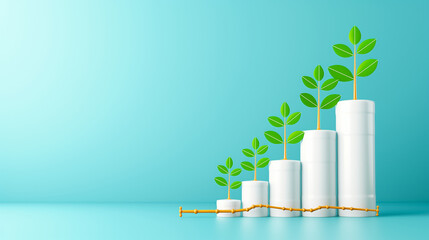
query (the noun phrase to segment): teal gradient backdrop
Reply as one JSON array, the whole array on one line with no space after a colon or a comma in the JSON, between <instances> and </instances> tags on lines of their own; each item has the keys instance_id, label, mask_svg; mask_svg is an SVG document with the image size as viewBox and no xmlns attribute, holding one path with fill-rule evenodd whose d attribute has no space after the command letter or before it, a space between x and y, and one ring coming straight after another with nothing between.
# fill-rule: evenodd
<instances>
[{"instance_id":1,"label":"teal gradient backdrop","mask_svg":"<svg viewBox=\"0 0 429 240\"><path fill-rule=\"evenodd\" d=\"M363 39L377 37L377 45L370 55L358 58L358 62L371 57L380 59L379 67L373 75L358 80L358 98L375 100L376 104L376 167L377 197L379 201L429 201L429 191L423 189L429 181L429 123L429 79L427 74L429 63L429 5L427 1L279 1L211 1L193 0L171 1L42 1L1 1L0 9L0 201L92 201L96 202L123 201L210 201L226 197L226 189L216 186L213 179L218 174L216 166L231 156L236 164L246 159L241 152L242 148L250 146L253 137L259 137L262 143L266 143L262 132L271 129L266 119L269 115L279 115L281 102L287 101L293 111L303 111L302 120L294 129L315 129L317 112L304 106L299 99L299 93L307 90L301 82L301 76L311 74L317 63L325 67L334 64L352 65L352 60L336 57L331 46L337 43L348 43L348 32L354 24L361 29ZM322 129L335 129L334 109L322 112ZM342 83L334 92L342 94L344 99L352 99L352 83ZM272 159L282 158L282 147L270 145L268 156ZM288 158L299 159L299 145L290 145ZM268 179L268 168L259 170L259 179ZM252 180L252 173L246 171L239 179ZM232 197L240 198L240 191L233 191Z\"/></svg>"}]
</instances>

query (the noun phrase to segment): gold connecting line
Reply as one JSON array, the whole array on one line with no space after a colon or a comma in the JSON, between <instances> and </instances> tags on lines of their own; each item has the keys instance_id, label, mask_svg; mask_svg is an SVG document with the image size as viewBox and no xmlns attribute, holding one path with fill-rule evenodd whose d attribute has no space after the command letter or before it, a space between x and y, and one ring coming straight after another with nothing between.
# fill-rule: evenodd
<instances>
[{"instance_id":1,"label":"gold connecting line","mask_svg":"<svg viewBox=\"0 0 429 240\"><path fill-rule=\"evenodd\" d=\"M376 216L379 216L379 206L376 207L376 209L360 208L349 207L327 206L329 205L323 206L319 206L315 208L306 209L304 208L289 208L267 205L260 204L258 205L252 205L251 207L242 209L220 210L219 209L213 210L200 210L196 209L192 210L182 210L182 208L180 205L179 209L179 217L182 217L182 213L192 213L196 214L201 213L230 213L235 214L233 213L248 211L255 208L264 208L262 207L277 209L285 211L291 211L311 212L323 209L331 209L348 210L353 211L355 210L360 211L364 211L368 212L369 211L376 212Z\"/></svg>"}]
</instances>

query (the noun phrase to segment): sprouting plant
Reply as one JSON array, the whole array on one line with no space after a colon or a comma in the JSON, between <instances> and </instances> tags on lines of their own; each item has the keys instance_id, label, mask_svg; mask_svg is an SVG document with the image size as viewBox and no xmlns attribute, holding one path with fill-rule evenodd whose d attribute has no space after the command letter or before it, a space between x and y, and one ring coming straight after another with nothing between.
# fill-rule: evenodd
<instances>
[{"instance_id":1,"label":"sprouting plant","mask_svg":"<svg viewBox=\"0 0 429 240\"><path fill-rule=\"evenodd\" d=\"M215 181L218 185L223 186L228 186L228 199L230 199L230 189L236 189L240 187L241 186L241 182L240 181L236 181L231 184L230 177L233 176L237 176L243 171L239 168L234 169L231 171L233 165L233 161L231 157L228 157L226 161L226 166L220 165L217 167L220 173L224 174L228 174L228 182L225 178L221 177L215 177Z\"/></svg>"},{"instance_id":2,"label":"sprouting plant","mask_svg":"<svg viewBox=\"0 0 429 240\"><path fill-rule=\"evenodd\" d=\"M376 43L376 39L368 39L364 41L358 46L357 51L356 48L357 44L361 41L361 32L355 25L351 30L349 34L349 40L353 45L354 51L351 50L347 45L343 44L337 44L333 46L333 50L334 50L336 54L343 58L354 57L354 70L353 75L350 70L344 66L340 65L335 65L328 67L329 72L334 78L344 82L354 81L353 94L353 99L356 100L357 98L356 80L357 76L361 77L365 77L370 75L374 72L377 67L378 63L378 59L369 59L362 62L356 71L356 54L367 54L374 48Z\"/></svg>"},{"instance_id":3,"label":"sprouting plant","mask_svg":"<svg viewBox=\"0 0 429 240\"><path fill-rule=\"evenodd\" d=\"M275 127L283 127L284 133L284 140L277 132L273 131L266 131L264 134L268 141L274 144L284 144L284 160L287 160L287 154L286 147L287 143L294 144L298 143L302 140L304 136L304 132L300 131L296 131L290 134L286 141L286 126L296 124L300 119L302 113L298 112L292 113L289 117L290 110L289 106L285 101L281 107L281 114L283 117L283 119L279 118L280 117L272 116L268 117L268 120L271 125Z\"/></svg>"},{"instance_id":4,"label":"sprouting plant","mask_svg":"<svg viewBox=\"0 0 429 240\"><path fill-rule=\"evenodd\" d=\"M338 94L333 94L329 95L320 102L320 90L328 91L334 89L338 83L338 79L328 79L320 86L321 81L324 76L324 70L319 64L315 69L313 74L317 82L309 76L303 76L302 79L304 85L311 89L317 89L318 92L317 97L317 101L311 94L307 93L301 93L300 98L303 104L309 107L313 108L317 107L317 130L320 130L320 109L329 109L334 107L342 97Z\"/></svg>"},{"instance_id":5,"label":"sprouting plant","mask_svg":"<svg viewBox=\"0 0 429 240\"><path fill-rule=\"evenodd\" d=\"M258 160L257 162L257 155L261 155L267 152L268 148L268 146L267 145L259 146L259 140L255 137L252 142L252 147L254 151L250 149L243 149L242 151L245 156L248 157L254 158L254 164L250 163L252 162L246 161L242 162L241 165L244 170L250 171L254 171L254 182L255 180L256 182L257 178L256 168L263 168L267 166L270 160L270 159L265 157Z\"/></svg>"}]
</instances>

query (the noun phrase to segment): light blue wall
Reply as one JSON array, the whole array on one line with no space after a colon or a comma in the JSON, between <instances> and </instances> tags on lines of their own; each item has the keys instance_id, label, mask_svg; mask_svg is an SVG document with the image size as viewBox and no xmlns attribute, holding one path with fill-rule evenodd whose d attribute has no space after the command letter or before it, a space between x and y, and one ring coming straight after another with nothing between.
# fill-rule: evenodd
<instances>
[{"instance_id":1,"label":"light blue wall","mask_svg":"<svg viewBox=\"0 0 429 240\"><path fill-rule=\"evenodd\" d=\"M300 79L303 74L311 74L316 65L344 64L351 66L351 60L337 57L330 47L336 43L348 43L348 32L355 23L361 30L364 38L377 37L377 44L372 53L358 59L380 58L379 68L372 76L358 81L358 98L376 101L376 151L377 195L379 201L429 201L429 191L424 189L429 181L429 109L428 105L429 81L429 4L424 1L328 1L207 1L197 0L167 1L162 0L150 1L44 1L4 1L0 3L0 201L213 201L226 197L226 189L216 186L213 179L218 174L216 167L230 155L237 165L244 160L240 149L250 146L252 137L258 136L264 143L263 131L271 129L265 117L278 114L281 103L287 100L293 111L303 111L302 121L295 129L314 129L316 113L300 104L299 93L306 90ZM334 110L322 111L322 128L335 129ZM336 90L347 99L352 98L352 83L342 83ZM267 155L274 160L282 157L282 146L273 146ZM289 146L289 158L299 159L299 145ZM258 171L261 179L268 179L268 169ZM237 179L248 180L253 176L247 172ZM239 197L241 191L235 191L232 197Z\"/></svg>"}]
</instances>

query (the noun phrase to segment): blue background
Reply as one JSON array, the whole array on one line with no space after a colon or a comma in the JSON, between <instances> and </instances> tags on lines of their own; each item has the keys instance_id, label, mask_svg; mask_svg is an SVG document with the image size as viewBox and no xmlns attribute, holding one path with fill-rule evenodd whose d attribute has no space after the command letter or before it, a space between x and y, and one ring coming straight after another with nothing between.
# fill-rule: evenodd
<instances>
[{"instance_id":1,"label":"blue background","mask_svg":"<svg viewBox=\"0 0 429 240\"><path fill-rule=\"evenodd\" d=\"M171 1L34 1L1 1L0 9L0 201L7 202L53 201L126 202L214 201L226 197L226 189L216 186L212 178L218 175L216 167L231 156L236 166L245 159L240 149L251 146L252 137L259 137L262 143L266 143L262 132L272 129L266 119L269 115L279 115L280 104L287 100L292 110L304 113L295 130L315 129L316 111L303 106L298 95L306 90L300 76L312 74L314 67L320 63L325 69L332 64L352 65L352 59L344 59L335 55L331 46L337 43L349 44L348 33L354 24L362 31L362 40L377 37L377 45L370 54L358 57L359 63L368 58L379 58L379 67L371 77L358 79L358 98L375 100L376 104L376 174L378 201L429 201L429 191L422 189L429 180L428 95L429 5L427 1L320 1L209 1L193 0ZM322 112L322 129L335 129L334 109ZM352 99L352 83L341 83L334 92L342 94L344 99ZM272 159L282 159L282 146L272 146L267 155ZM289 159L299 159L299 145L289 145ZM268 179L268 168L257 171L260 179ZM251 180L253 174L247 171L236 180ZM232 196L239 199L241 191L234 191Z\"/></svg>"}]
</instances>

